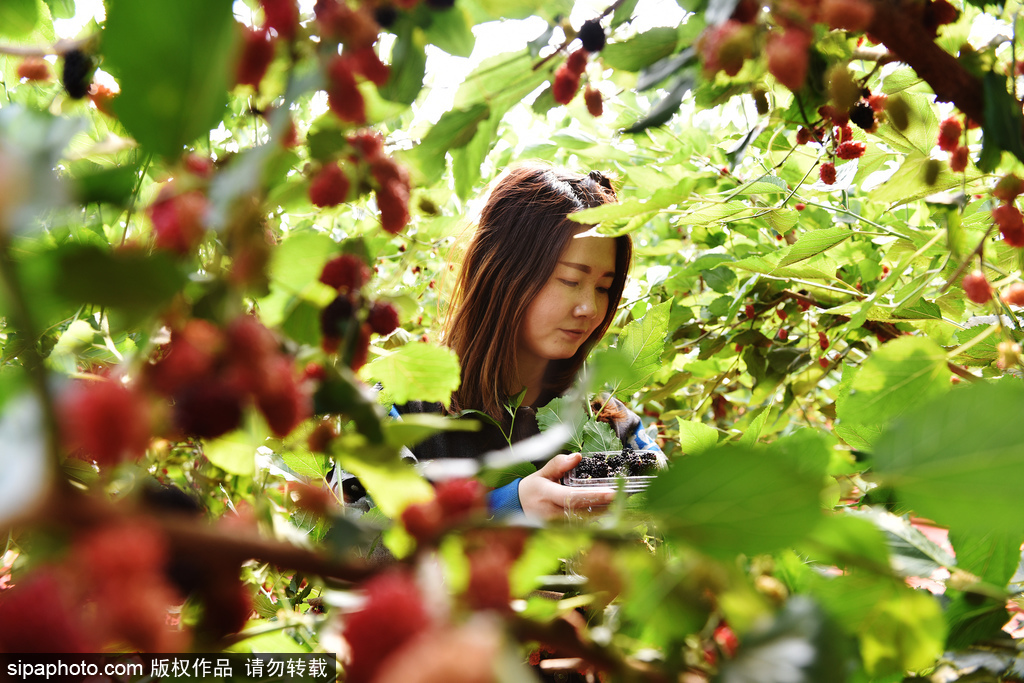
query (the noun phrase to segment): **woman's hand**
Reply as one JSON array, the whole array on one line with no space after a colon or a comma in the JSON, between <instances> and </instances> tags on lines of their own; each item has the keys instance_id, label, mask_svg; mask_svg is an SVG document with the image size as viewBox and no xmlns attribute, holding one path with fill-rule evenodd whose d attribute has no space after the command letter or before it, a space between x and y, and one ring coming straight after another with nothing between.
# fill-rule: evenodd
<instances>
[{"instance_id":1,"label":"woman's hand","mask_svg":"<svg viewBox=\"0 0 1024 683\"><path fill-rule=\"evenodd\" d=\"M586 509L590 512L604 510L613 500L617 491L610 488L577 488L564 486L560 482L564 474L576 466L583 457L580 453L557 455L547 462L542 468L522 479L518 490L520 503L525 514L532 519L547 520L563 516L568 509L579 511Z\"/></svg>"}]
</instances>

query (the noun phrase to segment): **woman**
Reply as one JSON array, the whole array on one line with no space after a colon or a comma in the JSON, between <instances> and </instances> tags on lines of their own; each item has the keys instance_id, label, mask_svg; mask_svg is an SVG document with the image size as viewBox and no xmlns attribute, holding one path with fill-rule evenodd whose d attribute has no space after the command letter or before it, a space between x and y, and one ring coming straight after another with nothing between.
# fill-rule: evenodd
<instances>
[{"instance_id":1,"label":"woman","mask_svg":"<svg viewBox=\"0 0 1024 683\"><path fill-rule=\"evenodd\" d=\"M412 449L418 459L475 457L539 433L535 411L568 390L590 351L608 329L620 301L632 255L629 236L612 238L588 234L588 227L569 220L567 214L617 201L610 181L598 171L583 175L535 164L523 164L510 169L495 185L480 216L478 228L467 250L446 321L443 342L457 353L462 367L462 386L453 394L450 415L471 409L487 415L479 432L441 432ZM616 493L610 489L579 489L560 485L561 477L580 461L579 453L557 455L536 472L491 493L490 509L500 515L522 512L531 517L544 519L562 515L566 506L599 508L608 505ZM611 420L624 444L637 448L657 448L642 430L639 418L614 400ZM442 405L414 402L393 408L391 414L443 411ZM522 393L522 399L514 414L506 407Z\"/></svg>"}]
</instances>

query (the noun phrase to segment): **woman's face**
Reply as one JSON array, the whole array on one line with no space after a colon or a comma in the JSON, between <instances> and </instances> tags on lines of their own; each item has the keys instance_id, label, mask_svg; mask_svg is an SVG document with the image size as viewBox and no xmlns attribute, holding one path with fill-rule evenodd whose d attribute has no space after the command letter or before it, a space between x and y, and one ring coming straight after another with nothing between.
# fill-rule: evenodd
<instances>
[{"instance_id":1,"label":"woman's face","mask_svg":"<svg viewBox=\"0 0 1024 683\"><path fill-rule=\"evenodd\" d=\"M518 355L520 372L542 369L548 361L572 357L603 320L609 305L609 291L614 281L616 248L614 239L595 236L577 237L571 240L559 259L554 270L537 296L529 305L518 336Z\"/></svg>"}]
</instances>

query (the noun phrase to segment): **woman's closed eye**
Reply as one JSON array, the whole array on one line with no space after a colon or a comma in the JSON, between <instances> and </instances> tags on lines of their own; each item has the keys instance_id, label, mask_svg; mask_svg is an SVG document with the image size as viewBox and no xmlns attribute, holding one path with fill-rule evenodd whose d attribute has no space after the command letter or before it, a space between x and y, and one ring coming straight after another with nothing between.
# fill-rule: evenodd
<instances>
[{"instance_id":1,"label":"woman's closed eye","mask_svg":"<svg viewBox=\"0 0 1024 683\"><path fill-rule=\"evenodd\" d=\"M567 279L559 278L559 282L567 286L571 287L575 287L579 285L578 281L569 280Z\"/></svg>"}]
</instances>

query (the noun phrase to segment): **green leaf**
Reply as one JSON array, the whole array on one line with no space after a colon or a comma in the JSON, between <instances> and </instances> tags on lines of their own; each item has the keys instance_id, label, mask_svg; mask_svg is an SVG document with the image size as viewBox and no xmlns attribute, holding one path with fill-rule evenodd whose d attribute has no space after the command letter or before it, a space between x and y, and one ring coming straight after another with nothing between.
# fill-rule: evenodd
<instances>
[{"instance_id":1,"label":"green leaf","mask_svg":"<svg viewBox=\"0 0 1024 683\"><path fill-rule=\"evenodd\" d=\"M340 454L339 459L342 467L356 476L366 489L376 506L389 518L396 520L408 504L430 500L434 495L433 487L406 462L397 458L386 458L384 450L365 447L356 451Z\"/></svg>"},{"instance_id":2,"label":"green leaf","mask_svg":"<svg viewBox=\"0 0 1024 683\"><path fill-rule=\"evenodd\" d=\"M35 29L40 17L38 0L3 0L0 4L0 35L15 37L22 37L31 33Z\"/></svg>"},{"instance_id":3,"label":"green leaf","mask_svg":"<svg viewBox=\"0 0 1024 683\"><path fill-rule=\"evenodd\" d=\"M227 96L238 36L230 2L226 0L157 0L141 3L130 0L112 0L109 4L103 39L104 67L117 76L122 91L112 105L122 124L141 145L168 158L176 158L186 145L216 126L226 112Z\"/></svg>"},{"instance_id":4,"label":"green leaf","mask_svg":"<svg viewBox=\"0 0 1024 683\"><path fill-rule=\"evenodd\" d=\"M402 416L401 420L390 421L384 424L385 442L393 447L412 446L437 433L447 431L478 431L480 426L479 421L464 419L454 419L443 415L424 413L411 413Z\"/></svg>"},{"instance_id":5,"label":"green leaf","mask_svg":"<svg viewBox=\"0 0 1024 683\"><path fill-rule=\"evenodd\" d=\"M948 634L945 646L947 650L966 650L972 645L981 641L991 642L1005 637L1006 633L1002 629L1010 617L1006 608L1006 601L957 591L947 590L946 595L950 600L945 609L945 615L948 626Z\"/></svg>"},{"instance_id":6,"label":"green leaf","mask_svg":"<svg viewBox=\"0 0 1024 683\"><path fill-rule=\"evenodd\" d=\"M947 626L940 606L934 596L927 592L907 590L900 590L894 597L873 607L870 626L861 632L861 653L865 668L872 675L879 676L921 670L933 665L936 659L942 654Z\"/></svg>"},{"instance_id":7,"label":"green leaf","mask_svg":"<svg viewBox=\"0 0 1024 683\"><path fill-rule=\"evenodd\" d=\"M884 533L889 550L890 561L893 571L902 576L930 577L937 569L956 566L956 559L940 546L930 539L907 519L876 507L866 507L856 510L848 510L847 514L869 521Z\"/></svg>"},{"instance_id":8,"label":"green leaf","mask_svg":"<svg viewBox=\"0 0 1024 683\"><path fill-rule=\"evenodd\" d=\"M312 452L301 447L293 451L284 453L281 457L285 464L295 473L304 476L319 479L325 478L330 469L330 460L322 454Z\"/></svg>"},{"instance_id":9,"label":"green leaf","mask_svg":"<svg viewBox=\"0 0 1024 683\"><path fill-rule=\"evenodd\" d=\"M579 452L588 453L610 451L617 451L621 449L623 444L618 438L611 426L607 423L588 419L583 425L582 436L582 441Z\"/></svg>"},{"instance_id":10,"label":"green leaf","mask_svg":"<svg viewBox=\"0 0 1024 683\"><path fill-rule=\"evenodd\" d=\"M104 167L99 167L94 164L88 163L77 167L73 166L73 174L77 199L81 204L98 203L108 203L125 206L132 195L139 176L139 166L134 164L122 166Z\"/></svg>"},{"instance_id":11,"label":"green leaf","mask_svg":"<svg viewBox=\"0 0 1024 683\"><path fill-rule=\"evenodd\" d=\"M765 194L777 194L789 192L786 182L776 176L768 175L764 175L756 179L731 192L730 196L749 196Z\"/></svg>"},{"instance_id":12,"label":"green leaf","mask_svg":"<svg viewBox=\"0 0 1024 683\"><path fill-rule=\"evenodd\" d=\"M318 232L305 231L290 234L281 244L274 249L269 269L271 279L274 284L291 293L300 293L318 279L324 265L332 258L337 255L338 245L326 235Z\"/></svg>"},{"instance_id":13,"label":"green leaf","mask_svg":"<svg viewBox=\"0 0 1024 683\"><path fill-rule=\"evenodd\" d=\"M378 358L364 368L363 374L382 383L396 404L403 404L411 400L448 403L452 394L460 385L460 366L455 353L448 348L426 343L413 343L401 347L389 355Z\"/></svg>"},{"instance_id":14,"label":"green leaf","mask_svg":"<svg viewBox=\"0 0 1024 683\"><path fill-rule=\"evenodd\" d=\"M392 50L390 76L388 80L379 90L380 94L384 99L404 104L411 104L416 98L422 88L426 64L426 55L424 49L426 40L422 31L409 20L401 22L397 29L397 39Z\"/></svg>"},{"instance_id":15,"label":"green leaf","mask_svg":"<svg viewBox=\"0 0 1024 683\"><path fill-rule=\"evenodd\" d=\"M629 198L620 203L609 203L575 212L569 215L569 219L579 223L593 225L608 221L616 221L652 213L680 203L686 200L693 187L693 180L685 179L678 183L657 190L650 198L642 200L634 198Z\"/></svg>"},{"instance_id":16,"label":"green leaf","mask_svg":"<svg viewBox=\"0 0 1024 683\"><path fill-rule=\"evenodd\" d=\"M977 165L979 169L988 173L994 172L1000 163L1000 151L1009 151L1019 160L1024 161L1024 141L1020 132L1024 127L1024 116L1016 99L1007 89L1007 80L1004 76L993 71L987 71L984 77L984 125L983 150Z\"/></svg>"},{"instance_id":17,"label":"green leaf","mask_svg":"<svg viewBox=\"0 0 1024 683\"><path fill-rule=\"evenodd\" d=\"M660 126L668 122L678 110L686 93L691 91L696 83L696 74L691 71L682 74L677 78L668 94L653 105L647 114L635 123L621 131L625 134L632 134L639 133L649 128Z\"/></svg>"},{"instance_id":18,"label":"green leaf","mask_svg":"<svg viewBox=\"0 0 1024 683\"><path fill-rule=\"evenodd\" d=\"M73 245L60 251L58 255L60 269L55 284L57 292L70 301L114 308L135 315L144 315L159 309L181 290L188 280L170 257L161 253L148 254L133 250L109 251L94 246Z\"/></svg>"},{"instance_id":19,"label":"green leaf","mask_svg":"<svg viewBox=\"0 0 1024 683\"><path fill-rule=\"evenodd\" d=\"M751 446L757 443L760 438L766 422L771 412L771 406L767 406L756 414L751 421L748 427L740 438L740 443L746 444Z\"/></svg>"},{"instance_id":20,"label":"green leaf","mask_svg":"<svg viewBox=\"0 0 1024 683\"><path fill-rule=\"evenodd\" d=\"M72 19L76 13L75 0L45 0L51 14L54 19Z\"/></svg>"},{"instance_id":21,"label":"green leaf","mask_svg":"<svg viewBox=\"0 0 1024 683\"><path fill-rule=\"evenodd\" d=\"M678 423L680 448L682 452L688 455L700 455L717 444L719 435L718 431L714 428L701 422L690 421L679 418Z\"/></svg>"},{"instance_id":22,"label":"green leaf","mask_svg":"<svg viewBox=\"0 0 1024 683\"><path fill-rule=\"evenodd\" d=\"M1019 437L1019 407L1024 404L1024 389L1012 381L993 384L983 383L962 387L924 405L920 404L892 426L878 442L875 454L875 469L882 481L894 488L899 499L919 514L959 531L1012 535L1020 532L1022 517L1019 494L1024 484L1024 444Z\"/></svg>"},{"instance_id":23,"label":"green leaf","mask_svg":"<svg viewBox=\"0 0 1024 683\"><path fill-rule=\"evenodd\" d=\"M862 568L884 575L889 572L889 555L885 537L879 529L868 520L843 513L826 516L800 548L811 561L847 569Z\"/></svg>"},{"instance_id":24,"label":"green leaf","mask_svg":"<svg viewBox=\"0 0 1024 683\"><path fill-rule=\"evenodd\" d=\"M949 387L947 362L944 350L928 338L904 336L884 345L868 359L848 384L844 381L836 402L836 414L839 420L835 432L845 439L852 430L858 432L862 441L848 443L862 447L873 443L889 423L913 405L946 392Z\"/></svg>"},{"instance_id":25,"label":"green leaf","mask_svg":"<svg viewBox=\"0 0 1024 683\"><path fill-rule=\"evenodd\" d=\"M660 359L668 329L668 320L673 300L669 299L650 308L641 320L631 322L623 329L617 345L620 350L626 353L631 362L631 376L617 388L616 393L622 396L629 396L643 388L650 377L661 367Z\"/></svg>"},{"instance_id":26,"label":"green leaf","mask_svg":"<svg viewBox=\"0 0 1024 683\"><path fill-rule=\"evenodd\" d=\"M605 65L617 70L632 71L638 71L673 53L678 41L678 32L675 28L667 27L659 27L636 35L625 41L607 44L601 52L601 59Z\"/></svg>"},{"instance_id":27,"label":"green leaf","mask_svg":"<svg viewBox=\"0 0 1024 683\"><path fill-rule=\"evenodd\" d=\"M843 242L853 235L853 231L844 226L839 226L820 230L809 231L802 234L780 262L778 267L785 267L820 254Z\"/></svg>"},{"instance_id":28,"label":"green leaf","mask_svg":"<svg viewBox=\"0 0 1024 683\"><path fill-rule=\"evenodd\" d=\"M883 184L870 192L870 199L900 206L936 193L960 187L964 183L965 175L968 183L982 176L976 171L970 170L966 173L952 173L945 165L938 175L934 183L928 184L926 180L926 169L931 160L928 154L915 151L906 156L898 170Z\"/></svg>"},{"instance_id":29,"label":"green leaf","mask_svg":"<svg viewBox=\"0 0 1024 683\"><path fill-rule=\"evenodd\" d=\"M768 552L789 546L805 537L819 521L821 478L800 470L787 455L767 448L730 444L712 449L699 456L686 457L676 461L668 471L660 474L647 491L649 509L657 515L667 534L685 540L705 552L726 556L742 553L754 554Z\"/></svg>"},{"instance_id":30,"label":"green leaf","mask_svg":"<svg viewBox=\"0 0 1024 683\"><path fill-rule=\"evenodd\" d=\"M444 10L437 10L421 5L422 12L429 16L429 24L424 27L424 34L427 41L451 55L469 58L475 45L475 38L470 28L471 21L462 7L457 6Z\"/></svg>"},{"instance_id":31,"label":"green leaf","mask_svg":"<svg viewBox=\"0 0 1024 683\"><path fill-rule=\"evenodd\" d=\"M612 19L611 28L613 29L630 20L639 0L625 0L622 2L618 3ZM605 50L610 46L606 45Z\"/></svg>"},{"instance_id":32,"label":"green leaf","mask_svg":"<svg viewBox=\"0 0 1024 683\"><path fill-rule=\"evenodd\" d=\"M571 397L564 396L553 399L546 405L538 409L536 418L541 431L546 431L556 425L564 425L568 428L570 435L567 445L573 452L583 452L584 428L589 419L587 413L580 408L579 402Z\"/></svg>"},{"instance_id":33,"label":"green leaf","mask_svg":"<svg viewBox=\"0 0 1024 683\"><path fill-rule=\"evenodd\" d=\"M250 412L243 427L228 434L205 443L204 453L211 463L231 474L252 477L256 471L255 458L257 449L264 444L269 434L263 421Z\"/></svg>"},{"instance_id":34,"label":"green leaf","mask_svg":"<svg viewBox=\"0 0 1024 683\"><path fill-rule=\"evenodd\" d=\"M966 533L956 530L950 532L950 541L956 551L957 567L977 576L984 581L997 586L1005 586L1013 576L1021 560L1021 543L1024 538L1024 531L1007 534L999 534L994 532L982 533Z\"/></svg>"},{"instance_id":35,"label":"green leaf","mask_svg":"<svg viewBox=\"0 0 1024 683\"><path fill-rule=\"evenodd\" d=\"M466 146L476 135L479 125L490 117L492 111L487 103L480 102L466 109L455 109L445 112L424 137L411 154L412 159L417 163L423 176L431 182L440 177L445 169L445 155L448 151Z\"/></svg>"}]
</instances>

